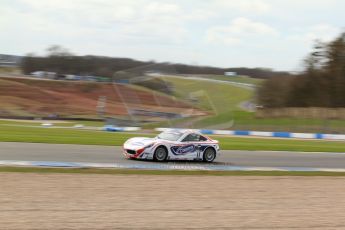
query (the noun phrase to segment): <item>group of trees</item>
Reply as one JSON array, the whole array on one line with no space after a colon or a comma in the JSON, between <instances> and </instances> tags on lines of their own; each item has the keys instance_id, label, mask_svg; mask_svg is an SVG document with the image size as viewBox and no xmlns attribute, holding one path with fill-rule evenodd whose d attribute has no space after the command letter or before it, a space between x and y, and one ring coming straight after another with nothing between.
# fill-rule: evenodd
<instances>
[{"instance_id":1,"label":"group of trees","mask_svg":"<svg viewBox=\"0 0 345 230\"><path fill-rule=\"evenodd\" d=\"M43 57L30 54L24 57L22 61L21 68L25 74L29 74L35 71L46 71L55 72L59 74L93 75L98 76L108 77L112 77L114 73L120 70L131 68L138 66L147 64L147 62L143 62L130 59L126 58L113 58L98 56L86 55L88 56L80 56L74 55L67 50L59 46L52 46L47 49L47 55Z\"/></svg>"},{"instance_id":2,"label":"group of trees","mask_svg":"<svg viewBox=\"0 0 345 230\"><path fill-rule=\"evenodd\" d=\"M264 79L274 77L278 77L287 75L291 75L287 72L281 71L275 71L269 68L249 68L245 67L229 68L220 68L204 66L197 66L178 64L174 64L174 68L176 69L178 73L189 74L208 74L223 75L225 71L226 72L235 72L239 75L244 75L249 76L255 78L260 78Z\"/></svg>"},{"instance_id":3,"label":"group of trees","mask_svg":"<svg viewBox=\"0 0 345 230\"><path fill-rule=\"evenodd\" d=\"M74 55L67 50L59 46L52 46L47 49L47 56L36 56L32 54L24 57L22 61L22 69L25 74L28 74L35 71L46 71L55 72L59 74L93 75L107 77L113 77L115 72L153 64L155 62L147 62L135 60L127 58L117 58L98 56L86 55L88 56L80 56ZM240 75L246 75L257 78L268 78L274 76L281 76L289 73L284 72L278 72L265 68L247 68L243 67L237 68L220 68L204 66L198 66L179 64L168 64L176 73L185 74L216 74L223 75L226 71L236 72Z\"/></svg>"},{"instance_id":4,"label":"group of trees","mask_svg":"<svg viewBox=\"0 0 345 230\"><path fill-rule=\"evenodd\" d=\"M289 107L327 107L332 108L341 107L345 107L345 32L334 40L328 43L317 42L312 53L305 59L305 69L303 73L296 76L290 76L275 78L271 78L264 83L258 90L257 99L258 99L258 103L266 108Z\"/></svg>"}]
</instances>

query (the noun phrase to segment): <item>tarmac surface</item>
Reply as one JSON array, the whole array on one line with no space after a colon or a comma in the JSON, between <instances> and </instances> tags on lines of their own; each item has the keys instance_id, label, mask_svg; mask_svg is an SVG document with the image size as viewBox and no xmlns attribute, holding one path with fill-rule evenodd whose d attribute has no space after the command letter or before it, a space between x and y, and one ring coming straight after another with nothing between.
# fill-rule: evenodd
<instances>
[{"instance_id":1,"label":"tarmac surface","mask_svg":"<svg viewBox=\"0 0 345 230\"><path fill-rule=\"evenodd\" d=\"M29 161L49 161L72 162L112 163L131 164L168 164L166 163L159 163L150 161L128 160L123 157L121 147L115 146L72 145L62 144L23 143L9 142L0 142L0 160ZM345 153L321 153L299 152L275 151L250 151L228 150L222 150L213 164L236 166L267 167L300 167L323 168L336 168L341 169L345 168ZM176 164L188 164L193 165L198 164L202 164L201 162L186 161L182 162L172 162Z\"/></svg>"}]
</instances>

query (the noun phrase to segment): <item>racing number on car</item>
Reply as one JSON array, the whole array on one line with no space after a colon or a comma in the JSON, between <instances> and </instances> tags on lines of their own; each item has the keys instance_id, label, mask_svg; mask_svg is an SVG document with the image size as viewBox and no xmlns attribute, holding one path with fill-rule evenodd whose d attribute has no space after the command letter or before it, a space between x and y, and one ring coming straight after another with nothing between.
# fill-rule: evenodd
<instances>
[{"instance_id":1,"label":"racing number on car","mask_svg":"<svg viewBox=\"0 0 345 230\"><path fill-rule=\"evenodd\" d=\"M196 149L197 151L197 158L200 158L201 150L201 145L199 144Z\"/></svg>"}]
</instances>

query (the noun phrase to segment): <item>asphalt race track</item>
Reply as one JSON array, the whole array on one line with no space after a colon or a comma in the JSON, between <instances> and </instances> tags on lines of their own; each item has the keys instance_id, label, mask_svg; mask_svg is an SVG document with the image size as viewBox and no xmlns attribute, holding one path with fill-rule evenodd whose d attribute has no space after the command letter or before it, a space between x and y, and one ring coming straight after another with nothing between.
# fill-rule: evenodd
<instances>
[{"instance_id":1,"label":"asphalt race track","mask_svg":"<svg viewBox=\"0 0 345 230\"><path fill-rule=\"evenodd\" d=\"M110 163L130 164L134 162L137 164L168 164L166 163L158 163L149 161L129 160L125 159L121 152L121 147L107 146L77 145L53 144L29 143L0 142L0 160L29 161L52 161L75 162ZM329 168L345 168L345 153L308 153L300 152L256 151L223 150L216 160L213 164L224 164L234 166L269 167L298 167ZM181 162L181 164L197 164L194 162Z\"/></svg>"}]
</instances>

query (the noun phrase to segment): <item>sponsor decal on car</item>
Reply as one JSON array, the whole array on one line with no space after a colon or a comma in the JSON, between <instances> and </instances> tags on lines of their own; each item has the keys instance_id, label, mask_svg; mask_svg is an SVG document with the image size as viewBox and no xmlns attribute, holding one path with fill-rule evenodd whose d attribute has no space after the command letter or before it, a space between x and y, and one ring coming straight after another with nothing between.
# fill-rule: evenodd
<instances>
[{"instance_id":1,"label":"sponsor decal on car","mask_svg":"<svg viewBox=\"0 0 345 230\"><path fill-rule=\"evenodd\" d=\"M179 146L172 146L171 149L173 154L176 155L182 155L194 152L195 150L195 146L190 144L191 145Z\"/></svg>"}]
</instances>

